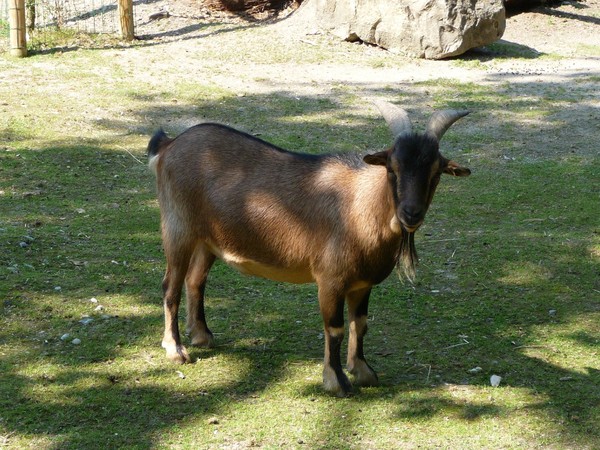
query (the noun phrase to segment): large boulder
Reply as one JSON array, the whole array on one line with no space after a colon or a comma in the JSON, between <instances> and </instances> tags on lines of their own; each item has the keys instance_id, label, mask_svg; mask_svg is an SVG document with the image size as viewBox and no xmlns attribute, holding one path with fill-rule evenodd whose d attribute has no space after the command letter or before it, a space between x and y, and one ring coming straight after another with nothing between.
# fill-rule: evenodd
<instances>
[{"instance_id":1,"label":"large boulder","mask_svg":"<svg viewBox=\"0 0 600 450\"><path fill-rule=\"evenodd\" d=\"M470 49L492 43L501 37L505 28L505 10L502 0L305 0L297 13L308 23L314 23L321 29L349 41L359 40L413 56L431 59L441 59L461 54Z\"/></svg>"}]
</instances>

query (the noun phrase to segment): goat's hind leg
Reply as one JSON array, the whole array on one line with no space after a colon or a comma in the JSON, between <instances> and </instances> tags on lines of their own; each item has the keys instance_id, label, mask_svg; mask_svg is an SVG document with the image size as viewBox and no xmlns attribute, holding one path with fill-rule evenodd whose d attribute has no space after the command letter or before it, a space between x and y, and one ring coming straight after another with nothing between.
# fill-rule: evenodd
<instances>
[{"instance_id":1,"label":"goat's hind leg","mask_svg":"<svg viewBox=\"0 0 600 450\"><path fill-rule=\"evenodd\" d=\"M204 244L200 244L195 250L192 256L185 282L186 290L186 304L187 314L186 331L189 335L193 346L206 347L214 347L214 341L213 335L206 323L204 304L206 281L210 270L216 258L206 247Z\"/></svg>"},{"instance_id":2,"label":"goat's hind leg","mask_svg":"<svg viewBox=\"0 0 600 450\"><path fill-rule=\"evenodd\" d=\"M163 282L164 301L163 299L165 322L165 328L162 342L162 346L166 351L168 359L174 362L182 364L190 361L189 354L181 342L178 321L178 312L182 290L183 281L185 277L185 273L182 274L179 268L174 269L168 266L167 268Z\"/></svg>"},{"instance_id":3,"label":"goat's hind leg","mask_svg":"<svg viewBox=\"0 0 600 450\"><path fill-rule=\"evenodd\" d=\"M167 356L171 361L182 364L191 361L188 353L181 341L178 320L178 313L184 281L189 267L192 246L184 239L174 233L163 232L163 244L167 261L167 267L163 281L163 301L165 320L165 326L162 346L166 351Z\"/></svg>"},{"instance_id":4,"label":"goat's hind leg","mask_svg":"<svg viewBox=\"0 0 600 450\"><path fill-rule=\"evenodd\" d=\"M364 337L367 331L367 325L368 305L371 288L352 292L347 295L348 312L350 329L349 338L347 364L348 371L354 376L354 383L359 386L378 386L378 378L376 373L367 362L364 355L363 346Z\"/></svg>"}]
</instances>

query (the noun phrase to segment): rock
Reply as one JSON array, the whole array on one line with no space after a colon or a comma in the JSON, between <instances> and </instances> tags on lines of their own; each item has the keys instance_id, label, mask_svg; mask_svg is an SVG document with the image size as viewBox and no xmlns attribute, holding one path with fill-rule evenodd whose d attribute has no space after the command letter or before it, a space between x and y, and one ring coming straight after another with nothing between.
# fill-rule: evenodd
<instances>
[{"instance_id":1,"label":"rock","mask_svg":"<svg viewBox=\"0 0 600 450\"><path fill-rule=\"evenodd\" d=\"M364 41L390 50L428 59L440 59L462 54L470 49L492 43L501 37L505 28L505 10L502 0L478 1L474 0L306 0L297 13L305 25L317 23L319 28L349 41Z\"/></svg>"},{"instance_id":2,"label":"rock","mask_svg":"<svg viewBox=\"0 0 600 450\"><path fill-rule=\"evenodd\" d=\"M492 387L497 387L500 385L502 378L501 376L496 375L492 375L490 378L490 383Z\"/></svg>"}]
</instances>

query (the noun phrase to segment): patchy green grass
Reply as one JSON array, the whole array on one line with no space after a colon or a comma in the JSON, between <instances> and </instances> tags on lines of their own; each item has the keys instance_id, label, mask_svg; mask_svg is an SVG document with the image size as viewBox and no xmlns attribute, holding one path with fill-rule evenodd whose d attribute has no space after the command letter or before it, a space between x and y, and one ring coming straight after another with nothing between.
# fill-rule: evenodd
<instances>
[{"instance_id":1,"label":"patchy green grass","mask_svg":"<svg viewBox=\"0 0 600 450\"><path fill-rule=\"evenodd\" d=\"M577 54L584 55L590 57L596 57L600 56L600 46L596 45L583 44L579 44L576 49L577 53Z\"/></svg>"},{"instance_id":2,"label":"patchy green grass","mask_svg":"<svg viewBox=\"0 0 600 450\"><path fill-rule=\"evenodd\" d=\"M294 61L298 68L344 53L343 62L377 69L405 65L381 54L363 57L357 45L344 50L308 45L296 61L290 49L271 53L271 42L243 62L230 52L271 35L255 29L230 33L223 51L226 64L220 64L215 36L188 45L189 60L171 56L172 44L40 54L22 61L0 59L4 73L21 81L19 91L0 83L0 427L0 445L12 448L417 448L594 448L600 438L600 357L600 231L597 212L600 165L595 137L585 130L594 126L595 105L586 99L587 84L526 82L481 85L440 78L425 82L379 87L334 83L328 93L298 94L303 86L243 92L218 83L218 77L251 62L255 70L238 73L242 83L264 85L259 68ZM217 263L208 282L207 316L218 343L216 349L191 349L195 364L175 367L165 360L160 344L163 327L160 284L164 267L153 178L146 168L143 154L149 135L160 125L172 134L201 119L229 122L282 146L301 151L365 151L389 145L388 133L381 119L365 105L365 97L382 95L407 105L420 127L433 108L468 108L474 112L451 128L445 137L442 150L474 171L468 179L444 179L416 243L421 259L416 285L403 284L393 275L372 293L366 352L381 378L381 387L364 389L347 399L332 398L321 390L322 335L315 286L286 285L242 276ZM490 387L490 375L502 376L500 387Z\"/></svg>"},{"instance_id":3,"label":"patchy green grass","mask_svg":"<svg viewBox=\"0 0 600 450\"><path fill-rule=\"evenodd\" d=\"M58 28L49 27L37 30L30 35L28 42L28 52L33 54L46 52L53 53L64 51L70 51L81 48L107 48L117 45L119 41L114 35L97 33L88 33L69 28Z\"/></svg>"}]
</instances>

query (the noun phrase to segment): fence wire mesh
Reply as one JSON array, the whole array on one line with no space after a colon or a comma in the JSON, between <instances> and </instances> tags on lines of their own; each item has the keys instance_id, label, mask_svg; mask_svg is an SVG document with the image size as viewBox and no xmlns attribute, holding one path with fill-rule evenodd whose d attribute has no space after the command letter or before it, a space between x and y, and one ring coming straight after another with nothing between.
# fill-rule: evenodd
<instances>
[{"instance_id":1,"label":"fence wire mesh","mask_svg":"<svg viewBox=\"0 0 600 450\"><path fill-rule=\"evenodd\" d=\"M92 34L115 34L119 32L119 22L117 0L26 0L26 26L29 39L34 35L37 40L42 39L45 31L66 30ZM9 49L9 0L0 0L0 51Z\"/></svg>"}]
</instances>

